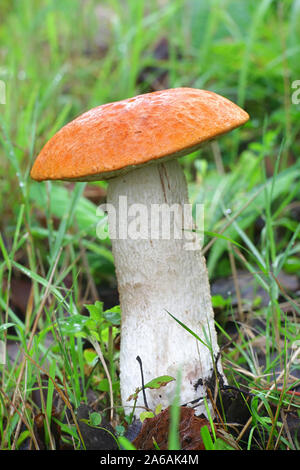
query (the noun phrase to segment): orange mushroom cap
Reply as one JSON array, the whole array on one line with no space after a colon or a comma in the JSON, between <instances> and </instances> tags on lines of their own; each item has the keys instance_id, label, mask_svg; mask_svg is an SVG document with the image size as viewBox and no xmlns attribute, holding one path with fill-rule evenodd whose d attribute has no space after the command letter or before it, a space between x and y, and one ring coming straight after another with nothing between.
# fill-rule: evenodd
<instances>
[{"instance_id":1,"label":"orange mushroom cap","mask_svg":"<svg viewBox=\"0 0 300 470\"><path fill-rule=\"evenodd\" d=\"M31 177L36 180L59 180L84 181L108 179L141 165L157 160L183 156L197 149L203 143L227 132L247 122L250 117L247 113L229 100L213 92L190 88L174 88L146 94L96 107L76 118L57 132L44 147L35 161L31 171Z\"/></svg>"}]
</instances>

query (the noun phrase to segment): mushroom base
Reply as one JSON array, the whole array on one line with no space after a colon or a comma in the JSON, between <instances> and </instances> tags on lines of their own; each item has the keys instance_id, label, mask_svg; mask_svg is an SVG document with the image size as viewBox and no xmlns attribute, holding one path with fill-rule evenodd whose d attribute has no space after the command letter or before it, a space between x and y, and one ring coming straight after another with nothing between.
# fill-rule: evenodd
<instances>
[{"instance_id":1,"label":"mushroom base","mask_svg":"<svg viewBox=\"0 0 300 470\"><path fill-rule=\"evenodd\" d=\"M185 207L189 205L185 176L177 160L143 167L109 181L107 202L117 212L108 212L110 233L118 283L122 316L120 362L120 381L122 401L126 414L132 412L133 401L126 401L141 384L140 366L135 357L141 356L145 383L159 376L166 375L176 378L179 368L181 372L180 404L189 403L194 406L193 402L206 396L205 385L216 371L224 378L220 361L218 357L218 348L207 272L204 258L201 253L201 246L191 218L183 216ZM172 403L176 382L172 382L156 390L146 389L147 403L153 411L159 403L165 408ZM144 408L143 393L140 393L137 400L136 417ZM159 220L152 215L157 212L157 204L162 209L162 216ZM197 414L205 411L202 399L197 408ZM193 335L191 331L195 333L200 340ZM180 213L182 225L180 230Z\"/></svg>"}]
</instances>

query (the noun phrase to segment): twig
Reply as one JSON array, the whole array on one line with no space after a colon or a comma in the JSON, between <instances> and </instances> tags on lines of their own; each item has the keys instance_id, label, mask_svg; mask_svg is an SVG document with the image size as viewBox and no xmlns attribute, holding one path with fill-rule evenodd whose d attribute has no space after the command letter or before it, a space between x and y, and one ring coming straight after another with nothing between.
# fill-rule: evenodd
<instances>
[{"instance_id":1,"label":"twig","mask_svg":"<svg viewBox=\"0 0 300 470\"><path fill-rule=\"evenodd\" d=\"M253 418L251 416L246 423L243 428L236 440L236 442L239 442L245 433L251 423ZM288 367L297 357L300 353L300 347L299 347L292 356L289 362ZM266 399L276 387L276 382L275 381L266 394L265 397ZM286 372L284 369L279 375L277 379L277 383L283 377ZM263 404L263 400L258 406L257 408L257 412L260 410L264 403Z\"/></svg>"},{"instance_id":2,"label":"twig","mask_svg":"<svg viewBox=\"0 0 300 470\"><path fill-rule=\"evenodd\" d=\"M112 423L113 421L113 412L114 406L113 395L113 391L111 377L109 372L103 355L99 345L97 341L89 335L88 339L93 346L101 362L107 376L108 381L109 385L110 395L110 402L111 406L110 411L110 419Z\"/></svg>"},{"instance_id":3,"label":"twig","mask_svg":"<svg viewBox=\"0 0 300 470\"><path fill-rule=\"evenodd\" d=\"M141 373L142 389L143 394L144 404L147 409L149 409L148 403L147 402L145 390L144 383L144 377L143 373L142 362L140 356L137 356L136 359L138 361L140 368Z\"/></svg>"}]
</instances>

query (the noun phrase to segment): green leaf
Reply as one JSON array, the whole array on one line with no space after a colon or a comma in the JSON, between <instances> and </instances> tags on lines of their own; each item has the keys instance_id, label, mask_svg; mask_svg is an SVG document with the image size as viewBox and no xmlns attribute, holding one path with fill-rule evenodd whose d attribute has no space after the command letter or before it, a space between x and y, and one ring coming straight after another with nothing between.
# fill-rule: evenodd
<instances>
[{"instance_id":1,"label":"green leaf","mask_svg":"<svg viewBox=\"0 0 300 470\"><path fill-rule=\"evenodd\" d=\"M86 304L84 305L87 309L90 315L90 318L94 320L95 322L99 322L101 320L103 313L103 302L99 301L96 301L95 304Z\"/></svg>"},{"instance_id":2,"label":"green leaf","mask_svg":"<svg viewBox=\"0 0 300 470\"><path fill-rule=\"evenodd\" d=\"M110 390L109 383L107 378L103 378L105 379L101 380L97 386L97 390L99 390L105 392L109 392ZM117 391L119 387L119 384L116 382L112 384L112 387L113 391Z\"/></svg>"},{"instance_id":3,"label":"green leaf","mask_svg":"<svg viewBox=\"0 0 300 470\"><path fill-rule=\"evenodd\" d=\"M225 240L237 246L241 249L244 250L244 247L240 244L231 238L222 234L221 234L214 232L204 230L204 234L213 238L217 238L220 239Z\"/></svg>"},{"instance_id":4,"label":"green leaf","mask_svg":"<svg viewBox=\"0 0 300 470\"><path fill-rule=\"evenodd\" d=\"M151 389L158 389L162 387L175 380L175 378L170 376L164 375L166 376L160 376L154 379L153 379L146 384L144 385L144 389L148 388ZM137 398L138 394L142 391L142 387L140 387L136 389L136 390L126 401L130 401Z\"/></svg>"},{"instance_id":5,"label":"green leaf","mask_svg":"<svg viewBox=\"0 0 300 470\"><path fill-rule=\"evenodd\" d=\"M0 326L0 332L6 330L12 326L16 325L13 323L6 323Z\"/></svg>"},{"instance_id":6,"label":"green leaf","mask_svg":"<svg viewBox=\"0 0 300 470\"><path fill-rule=\"evenodd\" d=\"M169 312L167 311L168 314L181 326L199 341L205 346L208 347L208 345L195 333L188 327L178 319Z\"/></svg>"},{"instance_id":7,"label":"green leaf","mask_svg":"<svg viewBox=\"0 0 300 470\"><path fill-rule=\"evenodd\" d=\"M214 450L214 444L211 437L208 427L205 425L201 427L200 431L203 442L204 445L206 450Z\"/></svg>"},{"instance_id":8,"label":"green leaf","mask_svg":"<svg viewBox=\"0 0 300 470\"><path fill-rule=\"evenodd\" d=\"M292 256L291 257L287 259L287 260L283 266L284 271L285 271L288 273L299 273L300 271L300 260L298 257Z\"/></svg>"},{"instance_id":9,"label":"green leaf","mask_svg":"<svg viewBox=\"0 0 300 470\"><path fill-rule=\"evenodd\" d=\"M12 261L13 266L29 278L34 280L43 286L47 288L48 286L48 281L33 271L22 265L14 261ZM63 296L58 289L52 286L50 286L50 292L55 296L57 300L63 304L68 308L68 305Z\"/></svg>"},{"instance_id":10,"label":"green leaf","mask_svg":"<svg viewBox=\"0 0 300 470\"><path fill-rule=\"evenodd\" d=\"M230 298L224 299L223 296L219 295L216 295L212 296L212 304L214 308L219 308L229 306L231 305L231 300Z\"/></svg>"},{"instance_id":11,"label":"green leaf","mask_svg":"<svg viewBox=\"0 0 300 470\"><path fill-rule=\"evenodd\" d=\"M97 353L93 350L89 349L85 349L83 353L85 359L87 363L91 365L95 365L95 364L98 359Z\"/></svg>"},{"instance_id":12,"label":"green leaf","mask_svg":"<svg viewBox=\"0 0 300 470\"><path fill-rule=\"evenodd\" d=\"M175 378L171 376L163 375L165 376L160 376L154 379L153 379L146 384L145 384L144 388L154 389L158 389L162 387L175 380Z\"/></svg>"},{"instance_id":13,"label":"green leaf","mask_svg":"<svg viewBox=\"0 0 300 470\"><path fill-rule=\"evenodd\" d=\"M100 413L95 412L91 412L89 416L90 420L90 425L93 426L99 426L101 423L102 419Z\"/></svg>"},{"instance_id":14,"label":"green leaf","mask_svg":"<svg viewBox=\"0 0 300 470\"><path fill-rule=\"evenodd\" d=\"M177 381L174 398L170 408L170 423L168 441L168 450L180 450L181 447L180 442L179 432L180 418L180 395L181 379L182 375L181 370L178 370L176 379Z\"/></svg>"},{"instance_id":15,"label":"green leaf","mask_svg":"<svg viewBox=\"0 0 300 470\"><path fill-rule=\"evenodd\" d=\"M89 319L88 317L78 314L76 314L63 319L59 319L58 321L61 332L65 335L73 335L80 332L84 332L84 328L85 328Z\"/></svg>"},{"instance_id":16,"label":"green leaf","mask_svg":"<svg viewBox=\"0 0 300 470\"><path fill-rule=\"evenodd\" d=\"M121 447L122 448L126 450L136 450L135 446L125 437L124 436L120 436L118 439L118 442Z\"/></svg>"},{"instance_id":17,"label":"green leaf","mask_svg":"<svg viewBox=\"0 0 300 470\"><path fill-rule=\"evenodd\" d=\"M158 415L162 410L162 404L159 403L156 407L155 411L155 415Z\"/></svg>"},{"instance_id":18,"label":"green leaf","mask_svg":"<svg viewBox=\"0 0 300 470\"><path fill-rule=\"evenodd\" d=\"M101 219L100 215L96 214L97 206L80 194L74 210L76 212L74 213L79 230L83 230L95 236L96 228ZM51 186L50 207L50 214L60 219L62 219L69 209L70 199L70 191L62 185L53 182ZM36 182L30 185L30 198L42 211L48 205L47 194L44 187ZM105 214L101 217L105 218Z\"/></svg>"},{"instance_id":19,"label":"green leaf","mask_svg":"<svg viewBox=\"0 0 300 470\"><path fill-rule=\"evenodd\" d=\"M214 450L235 450L235 448L233 447L228 443L223 440L224 439L217 438L214 444Z\"/></svg>"},{"instance_id":20,"label":"green leaf","mask_svg":"<svg viewBox=\"0 0 300 470\"><path fill-rule=\"evenodd\" d=\"M115 326L119 326L121 322L121 312L120 307L119 305L107 310L103 313L103 317L110 323Z\"/></svg>"},{"instance_id":21,"label":"green leaf","mask_svg":"<svg viewBox=\"0 0 300 470\"><path fill-rule=\"evenodd\" d=\"M149 411L143 411L145 412L141 412L139 416L140 421L143 423L145 419L154 418L155 416L153 412Z\"/></svg>"},{"instance_id":22,"label":"green leaf","mask_svg":"<svg viewBox=\"0 0 300 470\"><path fill-rule=\"evenodd\" d=\"M11 263L10 258L8 254L6 249L5 244L2 238L1 233L0 234L0 250L2 251L3 257L6 263L8 269L11 269Z\"/></svg>"}]
</instances>

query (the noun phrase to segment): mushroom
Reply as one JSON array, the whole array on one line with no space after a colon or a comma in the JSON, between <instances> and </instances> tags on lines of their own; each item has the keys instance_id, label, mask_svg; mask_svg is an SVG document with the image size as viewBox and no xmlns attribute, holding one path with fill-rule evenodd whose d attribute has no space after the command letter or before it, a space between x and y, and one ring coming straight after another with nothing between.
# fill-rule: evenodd
<instances>
[{"instance_id":1,"label":"mushroom","mask_svg":"<svg viewBox=\"0 0 300 470\"><path fill-rule=\"evenodd\" d=\"M206 393L206 386L216 374L226 382L220 361L207 271L199 240L190 212L184 209L190 207L185 175L177 158L197 150L203 143L215 138L245 123L249 118L247 113L229 100L213 92L190 88L174 88L141 95L128 99L99 106L81 115L58 131L43 148L35 161L30 176L37 181L50 180L85 181L108 180L107 201L109 225L121 306L120 386L123 406L129 406L127 399L140 384L140 369L136 357L142 358L145 382L162 375L175 376L181 369L181 403L199 403L198 414L204 411L203 398ZM160 403L165 408L171 403L174 392L174 382L159 389L147 391L148 406L153 409ZM143 396L137 398L137 416L143 404Z\"/></svg>"}]
</instances>

